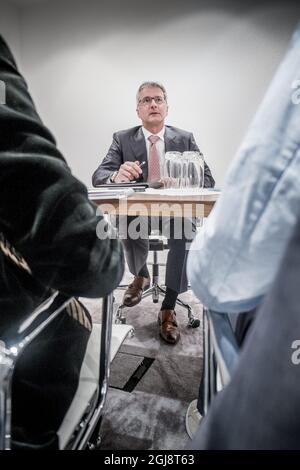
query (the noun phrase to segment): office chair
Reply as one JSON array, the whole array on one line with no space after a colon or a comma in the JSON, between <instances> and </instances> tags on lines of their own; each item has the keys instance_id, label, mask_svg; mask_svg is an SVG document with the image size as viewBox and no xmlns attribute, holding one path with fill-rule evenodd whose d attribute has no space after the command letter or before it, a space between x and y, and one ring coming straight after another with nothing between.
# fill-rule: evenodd
<instances>
[{"instance_id":1,"label":"office chair","mask_svg":"<svg viewBox=\"0 0 300 470\"><path fill-rule=\"evenodd\" d=\"M152 268L152 284L148 289L144 291L142 295L142 299L143 299L152 295L153 303L159 303L159 296L164 297L166 292L164 287L159 284L159 267L164 265L164 263L159 263L158 258L158 252L168 248L168 244L165 242L164 237L158 237L149 236L149 251L153 251L153 255ZM199 327L200 323L199 319L195 317L194 313L190 305L184 302L179 298L177 298L176 303L187 310L188 316L188 326L194 328ZM126 317L124 311L125 305L121 304L118 308L116 312L115 321L117 323L126 324ZM128 287L123 285L118 288L126 289Z\"/></svg>"},{"instance_id":2,"label":"office chair","mask_svg":"<svg viewBox=\"0 0 300 470\"><path fill-rule=\"evenodd\" d=\"M81 369L78 389L58 431L59 448L72 450L89 449L97 448L101 440L99 433L108 384L110 364L122 343L133 328L128 325L112 325L113 295L111 294L103 298L102 311L102 324L94 324ZM55 292L32 313L22 324L19 330L15 332L13 343L6 344L0 340L0 449L11 450L11 394L13 373L18 360L24 349L34 339L57 317L72 300Z\"/></svg>"}]
</instances>

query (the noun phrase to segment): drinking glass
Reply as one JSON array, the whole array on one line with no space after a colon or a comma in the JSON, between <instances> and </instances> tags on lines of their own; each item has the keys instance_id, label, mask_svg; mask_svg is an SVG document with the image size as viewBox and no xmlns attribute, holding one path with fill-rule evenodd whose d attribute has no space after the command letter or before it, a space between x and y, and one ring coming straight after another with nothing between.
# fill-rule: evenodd
<instances>
[{"instance_id":1,"label":"drinking glass","mask_svg":"<svg viewBox=\"0 0 300 470\"><path fill-rule=\"evenodd\" d=\"M186 187L192 189L198 190L203 188L204 182L204 161L203 156L200 152L194 151L187 151L183 153L183 160L186 161L187 168L186 172L187 174L186 183Z\"/></svg>"},{"instance_id":2,"label":"drinking glass","mask_svg":"<svg viewBox=\"0 0 300 470\"><path fill-rule=\"evenodd\" d=\"M171 152L166 152L164 161L163 180L165 187L171 188L169 187L175 188L180 186L180 180L182 171L181 168L181 163L182 153L175 151L169 151Z\"/></svg>"},{"instance_id":3,"label":"drinking glass","mask_svg":"<svg viewBox=\"0 0 300 470\"><path fill-rule=\"evenodd\" d=\"M204 157L202 153L200 152L195 152L195 158L197 162L198 169L199 175L198 189L203 189L204 187Z\"/></svg>"},{"instance_id":4,"label":"drinking glass","mask_svg":"<svg viewBox=\"0 0 300 470\"><path fill-rule=\"evenodd\" d=\"M181 178L180 187L184 189L189 187L189 173L188 175L189 167L189 156L188 156L184 154L189 152L184 152L181 158L181 165L182 169L181 174Z\"/></svg>"}]
</instances>

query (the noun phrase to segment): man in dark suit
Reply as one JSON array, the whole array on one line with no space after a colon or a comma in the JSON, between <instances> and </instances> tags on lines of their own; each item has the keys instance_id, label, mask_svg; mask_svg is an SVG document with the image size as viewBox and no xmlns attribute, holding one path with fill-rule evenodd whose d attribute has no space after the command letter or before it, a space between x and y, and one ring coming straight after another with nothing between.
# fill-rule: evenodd
<instances>
[{"instance_id":1,"label":"man in dark suit","mask_svg":"<svg viewBox=\"0 0 300 470\"><path fill-rule=\"evenodd\" d=\"M135 180L142 181L157 181L161 179L163 163L165 152L172 151L200 151L192 133L173 127L164 125L168 110L166 89L161 84L154 82L145 82L139 87L137 95L137 113L143 125L114 133L112 144L106 156L93 175L92 181L95 186L109 182L113 183L128 182ZM167 342L172 344L176 343L179 337L179 332L174 308L178 294L187 290L186 261L188 250L188 243L194 238L195 228L193 221L184 219L184 230L181 230L182 236L176 237L174 219L160 221L161 226L168 225L169 251L166 269L166 294L159 313L160 335ZM134 279L125 292L123 304L130 307L140 303L143 291L150 286L150 278L146 262L149 248L148 236L131 239L130 234L122 240L124 245L127 262ZM214 187L214 181L209 168L205 163L204 187ZM132 218L127 218L128 225L133 222ZM143 225L143 221L139 222Z\"/></svg>"}]
</instances>

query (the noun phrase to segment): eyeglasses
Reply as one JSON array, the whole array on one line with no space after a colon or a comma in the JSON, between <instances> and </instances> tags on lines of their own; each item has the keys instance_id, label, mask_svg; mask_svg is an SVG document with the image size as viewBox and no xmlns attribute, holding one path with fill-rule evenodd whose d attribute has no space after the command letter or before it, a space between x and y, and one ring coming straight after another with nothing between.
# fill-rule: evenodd
<instances>
[{"instance_id":1,"label":"eyeglasses","mask_svg":"<svg viewBox=\"0 0 300 470\"><path fill-rule=\"evenodd\" d=\"M163 97L159 96L152 97L148 96L147 96L138 101L140 105L148 106L152 104L152 100L154 100L157 105L163 105L161 104L165 103L165 99Z\"/></svg>"}]
</instances>

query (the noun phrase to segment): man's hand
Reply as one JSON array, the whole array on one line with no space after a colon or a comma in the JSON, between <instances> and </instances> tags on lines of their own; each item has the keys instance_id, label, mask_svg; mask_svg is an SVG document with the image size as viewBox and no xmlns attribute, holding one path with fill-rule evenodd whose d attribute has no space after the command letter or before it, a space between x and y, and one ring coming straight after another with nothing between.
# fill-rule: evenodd
<instances>
[{"instance_id":1,"label":"man's hand","mask_svg":"<svg viewBox=\"0 0 300 470\"><path fill-rule=\"evenodd\" d=\"M135 180L139 178L142 171L139 165L139 161L131 162L132 161L127 161L121 165L116 176L114 180L115 183L128 182Z\"/></svg>"}]
</instances>

